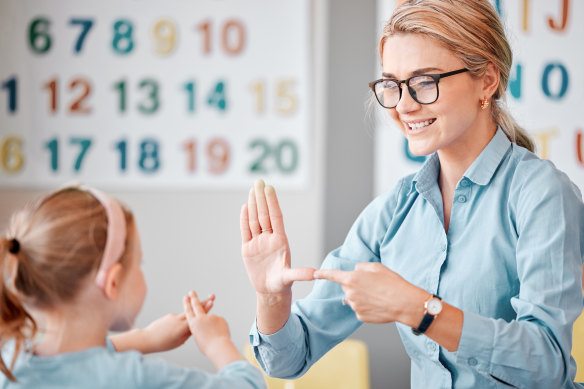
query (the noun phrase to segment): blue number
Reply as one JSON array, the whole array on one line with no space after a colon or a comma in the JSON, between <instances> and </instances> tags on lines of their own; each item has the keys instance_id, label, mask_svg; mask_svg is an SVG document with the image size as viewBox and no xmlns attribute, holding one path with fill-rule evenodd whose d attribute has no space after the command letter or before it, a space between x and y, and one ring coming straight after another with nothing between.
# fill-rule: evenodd
<instances>
[{"instance_id":1,"label":"blue number","mask_svg":"<svg viewBox=\"0 0 584 389\"><path fill-rule=\"evenodd\" d=\"M89 31L93 25L93 20L89 19L82 19L72 18L69 22L70 25L80 25L82 28L75 45L74 50L75 53L79 53L82 49L83 44L86 37Z\"/></svg>"},{"instance_id":2,"label":"blue number","mask_svg":"<svg viewBox=\"0 0 584 389\"><path fill-rule=\"evenodd\" d=\"M17 109L17 81L16 77L12 77L6 81L2 84L2 88L8 90L8 111L11 113L15 113Z\"/></svg>"},{"instance_id":3,"label":"blue number","mask_svg":"<svg viewBox=\"0 0 584 389\"><path fill-rule=\"evenodd\" d=\"M115 148L119 150L120 152L120 170L125 173L127 164L126 165L127 157L127 140L123 140L115 144Z\"/></svg>"},{"instance_id":4,"label":"blue number","mask_svg":"<svg viewBox=\"0 0 584 389\"><path fill-rule=\"evenodd\" d=\"M114 26L114 38L112 42L112 46L115 52L119 54L127 54L132 51L134 44L132 37L133 27L132 23L130 21L122 19L115 22L113 28ZM125 44L121 44L121 42L126 42Z\"/></svg>"},{"instance_id":5,"label":"blue number","mask_svg":"<svg viewBox=\"0 0 584 389\"><path fill-rule=\"evenodd\" d=\"M207 103L211 106L215 105L221 111L225 111L227 107L226 94L226 89L225 85L223 81L219 81L211 92L208 97Z\"/></svg>"},{"instance_id":6,"label":"blue number","mask_svg":"<svg viewBox=\"0 0 584 389\"><path fill-rule=\"evenodd\" d=\"M51 163L50 163L52 171L57 171L58 169L58 141L55 137L48 142L44 145L49 149L51 156Z\"/></svg>"},{"instance_id":7,"label":"blue number","mask_svg":"<svg viewBox=\"0 0 584 389\"><path fill-rule=\"evenodd\" d=\"M69 143L73 145L78 143L81 147L80 151L77 158L75 162L74 169L76 172L80 170L83 159L86 153L90 147L92 143L91 139L85 138L71 138Z\"/></svg>"},{"instance_id":8,"label":"blue number","mask_svg":"<svg viewBox=\"0 0 584 389\"><path fill-rule=\"evenodd\" d=\"M157 141L153 139L147 139L142 141L140 145L140 156L139 165L141 169L148 173L152 173L156 171L160 166L160 162L158 153L159 149L159 145Z\"/></svg>"}]
</instances>

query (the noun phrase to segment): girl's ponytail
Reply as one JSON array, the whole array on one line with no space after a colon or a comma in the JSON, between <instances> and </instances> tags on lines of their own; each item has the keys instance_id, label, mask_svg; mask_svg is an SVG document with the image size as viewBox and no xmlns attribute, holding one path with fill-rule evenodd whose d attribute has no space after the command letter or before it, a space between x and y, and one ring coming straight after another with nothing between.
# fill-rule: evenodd
<instances>
[{"instance_id":1,"label":"girl's ponytail","mask_svg":"<svg viewBox=\"0 0 584 389\"><path fill-rule=\"evenodd\" d=\"M10 367L4 359L5 356L0 355L0 371L5 374L8 379L15 382L16 380L11 371L19 353L25 346L28 339L32 339L35 335L37 330L37 325L31 315L27 312L22 303L14 291L14 282L16 278L19 267L19 259L20 249L18 241L14 239L0 238L0 273L2 277L0 279L0 349L4 349L5 344L10 341L14 340L14 350Z\"/></svg>"}]
</instances>

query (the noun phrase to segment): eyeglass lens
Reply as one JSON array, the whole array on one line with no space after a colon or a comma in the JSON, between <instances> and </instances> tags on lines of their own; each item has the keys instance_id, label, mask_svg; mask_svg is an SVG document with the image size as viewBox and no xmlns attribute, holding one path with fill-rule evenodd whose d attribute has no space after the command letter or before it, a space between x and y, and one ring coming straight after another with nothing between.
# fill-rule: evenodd
<instances>
[{"instance_id":1,"label":"eyeglass lens","mask_svg":"<svg viewBox=\"0 0 584 389\"><path fill-rule=\"evenodd\" d=\"M419 103L424 104L429 104L435 102L438 96L438 90L436 81L431 77L423 75L411 78L407 84L409 92L412 98ZM399 84L394 80L383 80L375 84L375 93L381 105L387 108L392 108L398 105L402 92Z\"/></svg>"}]
</instances>

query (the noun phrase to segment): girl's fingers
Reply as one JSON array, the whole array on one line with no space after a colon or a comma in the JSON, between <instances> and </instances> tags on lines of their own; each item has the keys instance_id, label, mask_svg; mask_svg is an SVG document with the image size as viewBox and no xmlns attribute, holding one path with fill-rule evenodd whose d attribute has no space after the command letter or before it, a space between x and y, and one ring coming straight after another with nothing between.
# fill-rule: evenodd
<instances>
[{"instance_id":1,"label":"girl's fingers","mask_svg":"<svg viewBox=\"0 0 584 389\"><path fill-rule=\"evenodd\" d=\"M270 220L270 216L267 202L266 201L266 197L264 192L265 184L263 180L257 179L254 185L255 197L257 206L258 218L260 226L261 232L272 232L272 228Z\"/></svg>"},{"instance_id":2,"label":"girl's fingers","mask_svg":"<svg viewBox=\"0 0 584 389\"><path fill-rule=\"evenodd\" d=\"M203 307L206 313L207 313L210 311L214 304L215 295L213 294L212 293L209 297L202 302Z\"/></svg>"},{"instance_id":3,"label":"girl's fingers","mask_svg":"<svg viewBox=\"0 0 584 389\"><path fill-rule=\"evenodd\" d=\"M191 307L194 312L195 316L201 315L205 315L206 313L203 306L199 300L197 294L193 291L189 292Z\"/></svg>"},{"instance_id":4,"label":"girl's fingers","mask_svg":"<svg viewBox=\"0 0 584 389\"><path fill-rule=\"evenodd\" d=\"M257 236L261 234L261 228L259 223L258 216L257 203L255 193L255 189L251 188L248 199L248 204L247 208L248 214L249 228L253 237Z\"/></svg>"},{"instance_id":5,"label":"girl's fingers","mask_svg":"<svg viewBox=\"0 0 584 389\"><path fill-rule=\"evenodd\" d=\"M183 299L183 304L184 312L188 321L194 319L195 315L190 303L190 299L189 296L184 296Z\"/></svg>"}]
</instances>

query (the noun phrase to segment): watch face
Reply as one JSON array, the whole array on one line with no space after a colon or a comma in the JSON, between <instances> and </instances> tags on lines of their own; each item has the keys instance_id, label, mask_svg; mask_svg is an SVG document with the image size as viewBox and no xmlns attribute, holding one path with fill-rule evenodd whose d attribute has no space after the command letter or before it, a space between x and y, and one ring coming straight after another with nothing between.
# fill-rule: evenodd
<instances>
[{"instance_id":1,"label":"watch face","mask_svg":"<svg viewBox=\"0 0 584 389\"><path fill-rule=\"evenodd\" d=\"M429 301L427 305L427 309L428 313L432 315L436 315L440 313L442 309L442 305L440 300L436 298L434 298Z\"/></svg>"}]
</instances>

